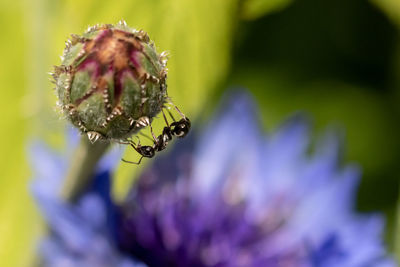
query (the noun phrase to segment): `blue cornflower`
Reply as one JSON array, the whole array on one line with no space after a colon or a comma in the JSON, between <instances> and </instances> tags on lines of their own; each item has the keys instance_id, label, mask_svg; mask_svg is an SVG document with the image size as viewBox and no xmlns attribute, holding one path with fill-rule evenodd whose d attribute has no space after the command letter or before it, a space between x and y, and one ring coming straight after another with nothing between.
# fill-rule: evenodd
<instances>
[{"instance_id":1,"label":"blue cornflower","mask_svg":"<svg viewBox=\"0 0 400 267\"><path fill-rule=\"evenodd\" d=\"M110 261L134 263L128 258L134 258L150 266L189 266L193 267L214 266L272 266L327 267L396 266L395 262L387 257L382 239L383 221L379 215L361 215L354 212L355 192L359 179L359 171L355 166L339 166L339 142L333 134L327 134L309 155L309 130L307 122L299 117L290 119L274 134L266 137L261 133L252 101L245 95L237 94L232 96L213 121L198 138L192 134L179 142L171 152L159 156L150 167L145 170L123 203L115 204L109 197L109 184L104 186L109 177L109 167L104 169L91 190L81 198L80 205L66 204L56 197L43 198L42 190L34 190L51 229L48 241L52 249L43 254L46 263L61 255L72 262L74 255L83 254L97 264L79 266L119 266L104 259L105 254ZM97 251L93 236L98 236L109 245ZM48 168L48 177L61 176L63 168ZM56 166L61 161L50 157ZM89 199L90 204L84 204Z\"/></svg>"},{"instance_id":2,"label":"blue cornflower","mask_svg":"<svg viewBox=\"0 0 400 267\"><path fill-rule=\"evenodd\" d=\"M93 184L75 205L66 202L60 198L63 178L67 170L67 158L55 154L42 143L37 143L32 146L31 157L36 176L32 185L32 191L49 227L49 235L40 244L39 250L43 266L60 267L142 267L146 265L138 263L128 256L118 251L113 232L116 215L116 209L110 198L110 172L120 154L116 149L99 162ZM74 146L78 140L71 140L68 147ZM77 131L69 135L78 136Z\"/></svg>"}]
</instances>

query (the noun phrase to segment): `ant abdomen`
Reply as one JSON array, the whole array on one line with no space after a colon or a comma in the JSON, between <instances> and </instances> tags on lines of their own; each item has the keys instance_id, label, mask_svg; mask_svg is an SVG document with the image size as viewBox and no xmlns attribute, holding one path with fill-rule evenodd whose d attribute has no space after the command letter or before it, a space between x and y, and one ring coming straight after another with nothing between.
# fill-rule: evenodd
<instances>
[{"instance_id":1,"label":"ant abdomen","mask_svg":"<svg viewBox=\"0 0 400 267\"><path fill-rule=\"evenodd\" d=\"M173 122L171 125L172 130L171 131L173 135L179 137L177 138L182 138L186 136L188 133L190 129L191 125L190 120L186 117L176 122Z\"/></svg>"}]
</instances>

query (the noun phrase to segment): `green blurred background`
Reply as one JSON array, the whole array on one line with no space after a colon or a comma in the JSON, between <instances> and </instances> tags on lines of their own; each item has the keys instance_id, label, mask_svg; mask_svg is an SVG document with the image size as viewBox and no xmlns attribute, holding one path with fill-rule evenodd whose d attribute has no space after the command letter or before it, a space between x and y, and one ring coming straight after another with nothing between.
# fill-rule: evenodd
<instances>
[{"instance_id":1,"label":"green blurred background","mask_svg":"<svg viewBox=\"0 0 400 267\"><path fill-rule=\"evenodd\" d=\"M270 130L295 111L302 110L311 115L314 121L316 135L329 125L341 127L346 135L345 162L358 162L363 168L363 179L359 190L357 207L361 211L383 211L388 216L387 239L391 249L395 250L396 210L398 191L400 148L400 127L399 123L400 101L400 0L200 0L124 0L116 1L94 0L0 0L0 62L1 108L0 168L2 175L0 179L0 266L28 266L34 255L35 239L42 229L40 219L29 193L30 170L27 152L31 141L40 138L61 151L64 141L65 124L55 107L56 98L47 74L60 60L65 41L70 33L80 33L93 23L115 23L124 18L130 26L147 31L160 50L170 51L168 90L171 97L192 119L209 114L225 89L231 87L246 87L255 95L259 105L265 127ZM116 173L115 196L122 196L132 178L132 171L139 173L140 169L121 164ZM134 157L133 151L128 151L126 157Z\"/></svg>"}]
</instances>

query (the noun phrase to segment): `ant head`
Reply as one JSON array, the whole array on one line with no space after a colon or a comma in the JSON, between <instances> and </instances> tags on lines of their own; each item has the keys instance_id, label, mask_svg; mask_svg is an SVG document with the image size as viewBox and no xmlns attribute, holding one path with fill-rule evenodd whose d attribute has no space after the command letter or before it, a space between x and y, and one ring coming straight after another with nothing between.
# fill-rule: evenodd
<instances>
[{"instance_id":1,"label":"ant head","mask_svg":"<svg viewBox=\"0 0 400 267\"><path fill-rule=\"evenodd\" d=\"M172 129L171 131L173 135L179 137L177 138L182 138L186 136L188 133L190 129L191 125L191 123L189 119L185 117L178 121L171 124Z\"/></svg>"},{"instance_id":2,"label":"ant head","mask_svg":"<svg viewBox=\"0 0 400 267\"><path fill-rule=\"evenodd\" d=\"M144 157L150 158L154 157L155 153L155 151L153 147L149 146L138 146L137 149L136 149L138 153Z\"/></svg>"}]
</instances>

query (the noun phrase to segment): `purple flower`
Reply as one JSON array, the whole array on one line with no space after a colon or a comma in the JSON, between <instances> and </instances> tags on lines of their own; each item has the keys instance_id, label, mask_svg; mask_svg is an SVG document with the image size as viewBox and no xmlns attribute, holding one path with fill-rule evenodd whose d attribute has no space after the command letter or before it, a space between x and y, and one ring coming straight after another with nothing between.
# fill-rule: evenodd
<instances>
[{"instance_id":1,"label":"purple flower","mask_svg":"<svg viewBox=\"0 0 400 267\"><path fill-rule=\"evenodd\" d=\"M99 163L93 184L86 194L80 198L77 204L66 203L60 196L63 178L67 170L67 158L63 158L54 153L43 144L37 143L32 146L31 153L32 164L35 170L35 178L32 184L32 192L40 208L49 227L49 235L40 243L39 250L43 266L60 267L142 267L146 265L138 263L128 256L118 251L113 232L116 215L116 209L110 198L110 175L109 171L119 157L120 153L114 150ZM69 142L71 147L78 140ZM72 136L79 135L75 131Z\"/></svg>"},{"instance_id":2,"label":"purple flower","mask_svg":"<svg viewBox=\"0 0 400 267\"><path fill-rule=\"evenodd\" d=\"M308 123L300 117L295 117L285 123L275 134L265 137L260 130L252 101L245 95L237 93L221 108L219 114L200 136L189 135L186 139L179 140L173 150L158 156L151 166L142 174L124 202L117 205L109 197L107 184L82 196L80 205L59 204L60 198L38 199L51 229L50 242L56 234L63 244L56 253L65 253L73 248L79 251L92 245L93 235L87 237L90 229L113 245L101 249L102 254L90 249L90 258L97 258L109 253L108 259L126 259L130 257L137 259L149 266L233 267L246 266L289 267L294 266L331 267L397 266L386 254L382 238L384 224L380 215L363 215L355 213L354 207L356 188L359 181L359 171L353 166L339 167L339 143L335 135L329 133L316 145L313 154L309 155L309 134ZM72 219L65 226L59 218L78 217L80 221ZM102 260L98 261L108 265L81 265L86 266L119 266ZM97 180L100 185L108 180L108 175ZM45 259L52 259L53 251L48 255L44 255ZM104 191L96 198L92 198L98 191ZM87 217L80 214L92 214Z\"/></svg>"}]
</instances>

